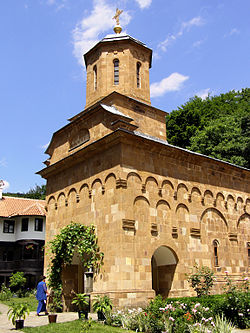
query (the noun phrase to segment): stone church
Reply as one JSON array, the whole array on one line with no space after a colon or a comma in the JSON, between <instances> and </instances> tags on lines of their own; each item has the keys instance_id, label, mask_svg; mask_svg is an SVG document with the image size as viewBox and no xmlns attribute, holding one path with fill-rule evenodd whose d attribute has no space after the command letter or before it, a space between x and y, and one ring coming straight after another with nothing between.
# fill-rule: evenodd
<instances>
[{"instance_id":1,"label":"stone church","mask_svg":"<svg viewBox=\"0 0 250 333\"><path fill-rule=\"evenodd\" d=\"M64 270L63 274L65 298L70 297L70 291L91 291L91 297L100 294L107 294L117 307L142 305L157 294L165 296L188 296L194 294L189 286L185 276L195 264L208 266L216 273L217 279L214 292L218 292L222 284L225 270L235 279L240 279L241 275L248 272L250 257L250 174L249 170L168 144L166 134L166 113L151 105L149 74L152 58L152 50L140 41L122 32L119 25L115 27L115 34L107 35L84 55L87 73L86 96L86 108L70 119L68 124L54 133L46 152L50 157L43 163L47 166L38 173L47 180L47 207L46 242L50 241L61 229L72 221L87 225L91 224L95 225L101 251L104 252L104 263L98 276L87 286L87 274L75 258L70 268Z\"/></svg>"}]
</instances>

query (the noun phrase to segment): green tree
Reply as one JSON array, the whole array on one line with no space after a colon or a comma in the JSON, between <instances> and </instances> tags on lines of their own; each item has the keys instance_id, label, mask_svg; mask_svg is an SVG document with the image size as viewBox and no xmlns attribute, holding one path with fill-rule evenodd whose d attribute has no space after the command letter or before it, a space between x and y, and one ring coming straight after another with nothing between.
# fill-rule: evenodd
<instances>
[{"instance_id":1,"label":"green tree","mask_svg":"<svg viewBox=\"0 0 250 333\"><path fill-rule=\"evenodd\" d=\"M224 160L245 167L250 168L249 154L250 150L250 89L246 88L239 91L231 91L227 93L212 97L208 97L204 100L196 96L180 107L176 110L172 111L167 117L167 138L169 143L180 147L185 148L210 156Z\"/></svg>"},{"instance_id":2,"label":"green tree","mask_svg":"<svg viewBox=\"0 0 250 333\"><path fill-rule=\"evenodd\" d=\"M46 196L46 185L40 185L42 186L36 185L35 187L30 189L28 192L24 193L17 192L17 193L8 192L4 193L5 196L18 197L34 199L40 199L44 200Z\"/></svg>"}]
</instances>

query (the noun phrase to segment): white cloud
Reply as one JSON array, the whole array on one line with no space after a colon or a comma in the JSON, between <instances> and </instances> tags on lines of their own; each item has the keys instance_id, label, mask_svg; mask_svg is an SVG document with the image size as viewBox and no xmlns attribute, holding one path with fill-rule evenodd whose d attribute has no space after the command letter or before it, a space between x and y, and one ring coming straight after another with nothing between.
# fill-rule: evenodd
<instances>
[{"instance_id":1,"label":"white cloud","mask_svg":"<svg viewBox=\"0 0 250 333\"><path fill-rule=\"evenodd\" d=\"M206 89L201 90L195 94L197 96L203 99L203 100L206 99L209 95L211 93L210 88L206 88Z\"/></svg>"},{"instance_id":2,"label":"white cloud","mask_svg":"<svg viewBox=\"0 0 250 333\"><path fill-rule=\"evenodd\" d=\"M94 0L94 6L91 12L88 16L84 16L82 20L78 23L72 33L73 37L73 42L74 48L73 53L78 60L79 64L83 65L83 55L100 40L99 35L107 31L113 34L112 28L115 24L115 22L112 18L114 15L116 8L114 5L107 4L105 0ZM131 18L127 12L123 12L120 18L120 23L123 28L128 24Z\"/></svg>"},{"instance_id":3,"label":"white cloud","mask_svg":"<svg viewBox=\"0 0 250 333\"><path fill-rule=\"evenodd\" d=\"M159 82L152 83L150 86L151 98L156 97L163 96L166 92L176 91L180 90L184 82L190 78L188 77L178 73L172 73L171 75L163 79Z\"/></svg>"},{"instance_id":4,"label":"white cloud","mask_svg":"<svg viewBox=\"0 0 250 333\"><path fill-rule=\"evenodd\" d=\"M46 150L48 148L49 144L49 143L46 144L41 146L42 149Z\"/></svg>"},{"instance_id":5,"label":"white cloud","mask_svg":"<svg viewBox=\"0 0 250 333\"><path fill-rule=\"evenodd\" d=\"M239 35L240 34L240 30L239 30L236 28L232 28L230 32L224 35L224 37L229 37L233 35Z\"/></svg>"},{"instance_id":6,"label":"white cloud","mask_svg":"<svg viewBox=\"0 0 250 333\"><path fill-rule=\"evenodd\" d=\"M7 162L5 157L4 157L0 159L0 167L6 167L7 166Z\"/></svg>"},{"instance_id":7,"label":"white cloud","mask_svg":"<svg viewBox=\"0 0 250 333\"><path fill-rule=\"evenodd\" d=\"M194 26L201 26L204 24L204 20L199 16L197 17L195 17L190 20L186 22L182 22L181 26L178 32L174 34L169 34L166 39L162 42L158 44L158 46L163 52L167 51L167 47L174 41L178 38L182 36L187 30L187 32Z\"/></svg>"},{"instance_id":8,"label":"white cloud","mask_svg":"<svg viewBox=\"0 0 250 333\"><path fill-rule=\"evenodd\" d=\"M136 1L139 5L141 9L148 8L151 4L152 0L136 0Z\"/></svg>"},{"instance_id":9,"label":"white cloud","mask_svg":"<svg viewBox=\"0 0 250 333\"><path fill-rule=\"evenodd\" d=\"M197 48L201 47L199 46L204 43L204 40L199 40L193 43L193 47Z\"/></svg>"}]
</instances>

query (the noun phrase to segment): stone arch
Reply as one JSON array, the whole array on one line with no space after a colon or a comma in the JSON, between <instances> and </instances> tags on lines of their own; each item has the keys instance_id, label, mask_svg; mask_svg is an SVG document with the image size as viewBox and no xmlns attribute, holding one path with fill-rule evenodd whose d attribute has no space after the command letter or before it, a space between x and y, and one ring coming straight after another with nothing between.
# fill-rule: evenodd
<instances>
[{"instance_id":1,"label":"stone arch","mask_svg":"<svg viewBox=\"0 0 250 333\"><path fill-rule=\"evenodd\" d=\"M54 204L56 200L54 196L52 196L54 195L50 196L47 202L47 206L48 205Z\"/></svg>"},{"instance_id":2,"label":"stone arch","mask_svg":"<svg viewBox=\"0 0 250 333\"><path fill-rule=\"evenodd\" d=\"M139 180L141 184L142 182L142 180L139 174L135 172L130 172L129 174L128 172L127 179L128 180L130 180L128 179L132 177Z\"/></svg>"},{"instance_id":3,"label":"stone arch","mask_svg":"<svg viewBox=\"0 0 250 333\"><path fill-rule=\"evenodd\" d=\"M242 215L239 217L237 224L238 242L241 254L242 253L246 253L244 254L246 255L242 256L243 264L245 267L248 267L249 263L249 252L250 232L250 215L246 213Z\"/></svg>"},{"instance_id":4,"label":"stone arch","mask_svg":"<svg viewBox=\"0 0 250 333\"><path fill-rule=\"evenodd\" d=\"M134 203L134 217L137 222L138 220L138 229L141 229L145 234L145 224L150 222L150 217L149 210L150 204L147 198L146 198L142 196L139 196L135 198Z\"/></svg>"},{"instance_id":5,"label":"stone arch","mask_svg":"<svg viewBox=\"0 0 250 333\"><path fill-rule=\"evenodd\" d=\"M191 191L191 202L200 203L201 201L201 196L202 196L201 192L198 187L193 187Z\"/></svg>"},{"instance_id":6,"label":"stone arch","mask_svg":"<svg viewBox=\"0 0 250 333\"><path fill-rule=\"evenodd\" d=\"M77 192L75 188L71 188L67 196L68 204L71 205L76 203L76 200Z\"/></svg>"},{"instance_id":7,"label":"stone arch","mask_svg":"<svg viewBox=\"0 0 250 333\"><path fill-rule=\"evenodd\" d=\"M227 229L228 229L228 224L224 216L218 209L214 208L208 208L202 213L201 218L200 220L203 221L205 219L206 215L209 215L208 218L211 218L212 214L213 213L217 214L223 221L224 222Z\"/></svg>"},{"instance_id":8,"label":"stone arch","mask_svg":"<svg viewBox=\"0 0 250 333\"><path fill-rule=\"evenodd\" d=\"M210 190L206 190L204 193L204 197L203 195L204 201L204 205L211 205L209 206L213 205L213 197L214 197L212 192Z\"/></svg>"},{"instance_id":9,"label":"stone arch","mask_svg":"<svg viewBox=\"0 0 250 333\"><path fill-rule=\"evenodd\" d=\"M145 197L143 196L139 196L135 198L134 201L134 205L139 201L144 201L150 206L149 200Z\"/></svg>"},{"instance_id":10,"label":"stone arch","mask_svg":"<svg viewBox=\"0 0 250 333\"><path fill-rule=\"evenodd\" d=\"M164 197L168 196L167 197L173 196L174 187L171 181L167 180L163 180L161 187L162 187L162 196Z\"/></svg>"},{"instance_id":11,"label":"stone arch","mask_svg":"<svg viewBox=\"0 0 250 333\"><path fill-rule=\"evenodd\" d=\"M116 179L116 177L114 173L109 173L106 177L104 182L106 186L106 183L111 179L117 180Z\"/></svg>"},{"instance_id":12,"label":"stone arch","mask_svg":"<svg viewBox=\"0 0 250 333\"><path fill-rule=\"evenodd\" d=\"M95 179L92 183L91 188L93 190L94 188L98 188L96 187L102 186L102 182L100 178Z\"/></svg>"},{"instance_id":13,"label":"stone arch","mask_svg":"<svg viewBox=\"0 0 250 333\"><path fill-rule=\"evenodd\" d=\"M185 225L187 221L188 223L189 221L189 210L187 206L185 204L181 203L176 207L176 215L178 220L180 224L181 225Z\"/></svg>"},{"instance_id":14,"label":"stone arch","mask_svg":"<svg viewBox=\"0 0 250 333\"><path fill-rule=\"evenodd\" d=\"M57 198L57 202L58 208L61 207L65 206L65 201L66 197L64 193L65 192L61 192L58 196Z\"/></svg>"},{"instance_id":15,"label":"stone arch","mask_svg":"<svg viewBox=\"0 0 250 333\"><path fill-rule=\"evenodd\" d=\"M89 198L90 197L90 193L88 192L90 192L89 187L87 183L85 183L81 185L79 193L80 193L80 197L82 201L83 198L83 201Z\"/></svg>"},{"instance_id":16,"label":"stone arch","mask_svg":"<svg viewBox=\"0 0 250 333\"><path fill-rule=\"evenodd\" d=\"M225 204L224 206L225 199L224 195L220 192L218 193L217 193L215 201L216 205L217 208L220 209L224 209Z\"/></svg>"},{"instance_id":17,"label":"stone arch","mask_svg":"<svg viewBox=\"0 0 250 333\"><path fill-rule=\"evenodd\" d=\"M158 183L156 179L154 177L151 176L147 177L147 178L145 182L146 188L147 191L148 189L151 193L153 189L154 192L156 188L157 191L158 187Z\"/></svg>"},{"instance_id":18,"label":"stone arch","mask_svg":"<svg viewBox=\"0 0 250 333\"><path fill-rule=\"evenodd\" d=\"M230 194L227 196L227 208L230 213L232 213L234 209L235 204L235 200L233 196Z\"/></svg>"},{"instance_id":19,"label":"stone arch","mask_svg":"<svg viewBox=\"0 0 250 333\"><path fill-rule=\"evenodd\" d=\"M56 207L55 205L56 201L55 197L53 196L54 195L50 196L47 202L47 206L48 214L54 214Z\"/></svg>"},{"instance_id":20,"label":"stone arch","mask_svg":"<svg viewBox=\"0 0 250 333\"><path fill-rule=\"evenodd\" d=\"M181 184L178 184L177 189L177 200L187 200L188 198L188 190L187 186L183 183L179 183Z\"/></svg>"},{"instance_id":21,"label":"stone arch","mask_svg":"<svg viewBox=\"0 0 250 333\"><path fill-rule=\"evenodd\" d=\"M151 259L152 283L152 289L155 290L156 295L161 295L165 298L168 297L169 293L171 289L172 285L177 264L178 264L178 258L174 250L167 246L164 245L159 247L155 250L153 255Z\"/></svg>"},{"instance_id":22,"label":"stone arch","mask_svg":"<svg viewBox=\"0 0 250 333\"><path fill-rule=\"evenodd\" d=\"M128 189L133 190L131 191L135 193L132 195L135 195L141 193L142 185L142 180L139 174L138 174L134 172L130 172L127 176L127 185Z\"/></svg>"},{"instance_id":23,"label":"stone arch","mask_svg":"<svg viewBox=\"0 0 250 333\"><path fill-rule=\"evenodd\" d=\"M242 211L243 207L243 201L242 197L238 197L236 201L236 207L237 211L240 211L238 212Z\"/></svg>"},{"instance_id":24,"label":"stone arch","mask_svg":"<svg viewBox=\"0 0 250 333\"><path fill-rule=\"evenodd\" d=\"M242 215L241 215L239 219L238 220L237 225L237 229L239 229L240 225L241 224L245 223L247 220L248 224L250 221L250 215L246 213ZM249 226L249 228L245 228L244 232L245 230L246 231L245 234L250 233L250 225Z\"/></svg>"},{"instance_id":25,"label":"stone arch","mask_svg":"<svg viewBox=\"0 0 250 333\"><path fill-rule=\"evenodd\" d=\"M114 173L110 173L105 179L105 193L107 200L107 208L108 206L110 210L111 209L110 206L114 204L116 199L115 197L116 183L116 177ZM108 219L108 215L105 216L107 216L106 218Z\"/></svg>"},{"instance_id":26,"label":"stone arch","mask_svg":"<svg viewBox=\"0 0 250 333\"><path fill-rule=\"evenodd\" d=\"M210 257L211 263L211 267L214 267L215 263L216 263L214 246L213 241L217 240L218 244L219 244L217 256L218 256L217 260L221 269L226 270L229 264L228 259L229 240L228 239L228 225L226 220L222 213L218 209L214 208L207 208L202 214L200 219L201 241L208 245L208 257Z\"/></svg>"},{"instance_id":27,"label":"stone arch","mask_svg":"<svg viewBox=\"0 0 250 333\"><path fill-rule=\"evenodd\" d=\"M156 205L157 215L156 220L157 224L166 224L168 217L170 209L171 209L169 203L165 200L159 200Z\"/></svg>"},{"instance_id":28,"label":"stone arch","mask_svg":"<svg viewBox=\"0 0 250 333\"><path fill-rule=\"evenodd\" d=\"M250 214L250 199L248 198L247 197L245 204L245 209L246 213Z\"/></svg>"}]
</instances>

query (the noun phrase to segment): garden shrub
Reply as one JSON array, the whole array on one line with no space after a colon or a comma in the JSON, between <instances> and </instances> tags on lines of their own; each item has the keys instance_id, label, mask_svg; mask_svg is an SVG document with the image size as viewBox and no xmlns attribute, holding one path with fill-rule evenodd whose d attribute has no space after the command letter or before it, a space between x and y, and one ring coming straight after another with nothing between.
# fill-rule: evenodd
<instances>
[{"instance_id":1,"label":"garden shrub","mask_svg":"<svg viewBox=\"0 0 250 333\"><path fill-rule=\"evenodd\" d=\"M239 285L234 284L229 277L227 273L225 278L226 282L226 295L223 303L221 309L226 317L233 322L233 324L242 329L250 327L250 308L249 304L250 304L249 282L248 278L243 278L243 282Z\"/></svg>"},{"instance_id":2,"label":"garden shrub","mask_svg":"<svg viewBox=\"0 0 250 333\"><path fill-rule=\"evenodd\" d=\"M12 275L10 277L10 283L9 285L11 290L17 294L19 298L24 296L24 287L26 283L27 279L24 277L24 273L22 272L15 272L17 273L12 273Z\"/></svg>"},{"instance_id":3,"label":"garden shrub","mask_svg":"<svg viewBox=\"0 0 250 333\"><path fill-rule=\"evenodd\" d=\"M0 301L3 301L10 300L12 296L12 292L11 292L10 288L9 288L3 283L1 286L0 297Z\"/></svg>"},{"instance_id":4,"label":"garden shrub","mask_svg":"<svg viewBox=\"0 0 250 333\"><path fill-rule=\"evenodd\" d=\"M210 268L205 266L199 267L197 266L199 265L195 265L193 270L191 274L187 275L187 279L191 287L196 291L197 295L197 297L200 297L205 295L209 295L211 289L214 283L214 273Z\"/></svg>"}]
</instances>

